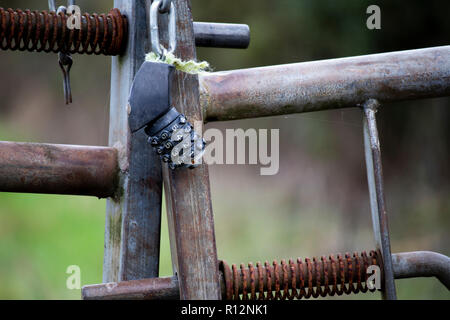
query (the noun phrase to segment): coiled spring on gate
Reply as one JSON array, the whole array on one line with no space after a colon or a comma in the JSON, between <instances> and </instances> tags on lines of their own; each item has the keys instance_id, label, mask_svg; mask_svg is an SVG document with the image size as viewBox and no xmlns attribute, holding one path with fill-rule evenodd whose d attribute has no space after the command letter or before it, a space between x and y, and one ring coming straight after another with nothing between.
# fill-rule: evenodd
<instances>
[{"instance_id":1,"label":"coiled spring on gate","mask_svg":"<svg viewBox=\"0 0 450 320\"><path fill-rule=\"evenodd\" d=\"M126 43L125 38L127 34L127 22L118 9L113 9L107 14L90 14L86 13L81 16L81 29L69 29L67 26L67 20L69 16L63 13L56 14L55 12L22 10L18 9L17 10L0 8L0 48L3 50L12 50L46 52L60 52L85 54L108 55L117 55L123 52Z\"/></svg>"},{"instance_id":2,"label":"coiled spring on gate","mask_svg":"<svg viewBox=\"0 0 450 320\"><path fill-rule=\"evenodd\" d=\"M344 257L339 253L336 257L332 256L311 259L307 258L302 261L299 257L295 262L292 258L287 262L282 259L280 264L275 260L272 265L266 261L263 266L259 261L255 267L251 262L247 269L243 263L239 268L233 264L231 268L224 262L220 261L220 268L224 276L226 300L277 300L309 298L313 298L346 294L372 292L377 289L369 289L366 283L368 277L367 268L372 265L382 266L381 255L375 251L370 251L369 257L366 252L350 254L346 253Z\"/></svg>"}]
</instances>

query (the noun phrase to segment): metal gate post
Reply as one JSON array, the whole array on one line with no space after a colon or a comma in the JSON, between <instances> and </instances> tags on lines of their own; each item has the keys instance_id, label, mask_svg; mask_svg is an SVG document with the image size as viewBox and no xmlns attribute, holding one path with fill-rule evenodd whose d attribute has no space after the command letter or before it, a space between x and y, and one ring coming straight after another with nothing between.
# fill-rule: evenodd
<instances>
[{"instance_id":1,"label":"metal gate post","mask_svg":"<svg viewBox=\"0 0 450 320\"><path fill-rule=\"evenodd\" d=\"M181 299L220 299L221 295L212 208L211 201L208 167L204 164L194 170L169 170L166 164L163 168L164 181L172 256L174 271L178 276ZM172 88L172 103L179 111L184 113L191 122L203 123L202 111L199 102L199 87L198 76L176 71ZM185 60L196 59L196 51L190 0L173 0L177 10L177 45L176 56ZM167 32L161 35L161 39L167 39Z\"/></svg>"},{"instance_id":2,"label":"metal gate post","mask_svg":"<svg viewBox=\"0 0 450 320\"><path fill-rule=\"evenodd\" d=\"M364 103L363 107L364 121L363 119L365 153L368 183L372 221L376 247L381 253L383 259L384 279L382 294L383 299L396 300L396 292L393 267L387 214L385 204L384 187L382 169L380 145L375 114L379 105L378 101L374 99L370 99Z\"/></svg>"},{"instance_id":3,"label":"metal gate post","mask_svg":"<svg viewBox=\"0 0 450 320\"><path fill-rule=\"evenodd\" d=\"M129 91L135 74L144 60L145 54L148 50L149 41L146 4L146 0L114 0L114 6L127 16L128 24L128 46L124 55L112 58L110 117L109 145L119 149L119 165L120 169L117 196L107 200L103 278L103 282L112 282L157 277L159 269L160 221L162 190L162 177L160 161L147 142L147 138L144 132L140 131L135 134L131 134L128 125L128 115L127 110Z\"/></svg>"}]
</instances>

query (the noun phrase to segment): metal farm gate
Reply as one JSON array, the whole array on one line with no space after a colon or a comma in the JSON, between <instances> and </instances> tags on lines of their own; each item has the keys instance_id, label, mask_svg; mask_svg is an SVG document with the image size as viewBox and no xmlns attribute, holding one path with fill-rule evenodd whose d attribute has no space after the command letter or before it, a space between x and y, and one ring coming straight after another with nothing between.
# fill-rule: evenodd
<instances>
[{"instance_id":1,"label":"metal farm gate","mask_svg":"<svg viewBox=\"0 0 450 320\"><path fill-rule=\"evenodd\" d=\"M55 52L60 53L61 67L68 73L70 65L63 59L71 53L112 55L109 147L95 147L25 143L0 142L0 191L11 192L86 195L107 199L103 284L85 286L81 292L84 299L291 299L375 291L365 283L369 275L367 268L372 265L380 266L383 298L396 300L395 279L417 277L436 277L450 289L450 259L435 252L419 252L391 253L378 134L375 115L379 105L395 101L450 96L450 46L275 66L193 75L176 71L171 93L173 105L191 120L209 122L308 112L328 109L361 107L364 126L365 152L371 211L376 248L370 253L358 253L244 266L230 266L217 258L208 169L206 165L190 170L170 170L149 147L144 131L130 133L127 106L131 84L150 47L148 8L151 2L142 0L114 0L114 10L102 15L81 15L81 29L69 31L64 27L69 16L62 12L37 12L0 9L1 49ZM189 0L173 0L176 7L177 43L176 56L185 60L196 59L196 45L205 46L246 48L249 41L249 31L246 25L193 23ZM160 241L161 208L163 185L165 191L174 277L158 278ZM161 39L167 42L167 31L161 33ZM70 85L66 88L66 99L70 98Z\"/></svg>"}]
</instances>

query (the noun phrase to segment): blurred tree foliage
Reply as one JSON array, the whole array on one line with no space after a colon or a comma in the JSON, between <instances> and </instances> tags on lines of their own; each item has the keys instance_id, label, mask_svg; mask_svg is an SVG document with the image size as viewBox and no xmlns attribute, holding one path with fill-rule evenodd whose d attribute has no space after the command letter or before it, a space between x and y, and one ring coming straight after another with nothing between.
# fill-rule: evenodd
<instances>
[{"instance_id":1,"label":"blurred tree foliage","mask_svg":"<svg viewBox=\"0 0 450 320\"><path fill-rule=\"evenodd\" d=\"M252 40L248 50L242 51L199 49L199 58L209 60L217 70L269 65L384 52L448 45L450 28L450 1L433 0L395 1L348 0L344 1L328 0L283 0L275 1L245 0L212 1L192 0L194 17L197 21L212 21L246 23L250 25ZM416 101L391 105L380 113L379 122L383 145L384 155L388 162L395 162L397 166L391 166L392 171L398 166L408 165L411 172L421 172L416 164L434 163L426 168L432 176L432 186L448 190L449 173L448 164L450 133L448 127L450 116L447 99L434 99L436 100ZM382 30L368 30L365 26L367 17L366 8L373 3L381 7ZM409 109L402 108L396 105L408 105Z\"/></svg>"},{"instance_id":2,"label":"blurred tree foliage","mask_svg":"<svg viewBox=\"0 0 450 320\"><path fill-rule=\"evenodd\" d=\"M432 0L427 1L357 0L338 1L334 0L283 0L275 1L245 0L212 1L192 0L195 19L199 21L212 21L246 23L250 25L252 40L249 49L244 51L205 49L199 48L199 58L209 60L217 70L269 65L367 54L448 45L450 28L450 1ZM434 196L443 215L448 214L450 210L448 201L450 174L448 163L450 152L450 121L449 98L389 104L380 110L378 117L385 165L385 177L397 181L400 174L405 181L401 188L405 189L398 194L398 203L414 206L410 200L414 194L427 193ZM365 26L367 17L366 8L372 4L378 4L381 9L381 30L368 30ZM336 149L342 149L348 142L343 140L333 141L339 145ZM356 172L353 179L363 181L360 175ZM327 135L327 140L332 139L331 135ZM330 119L334 116L330 112Z\"/></svg>"}]
</instances>

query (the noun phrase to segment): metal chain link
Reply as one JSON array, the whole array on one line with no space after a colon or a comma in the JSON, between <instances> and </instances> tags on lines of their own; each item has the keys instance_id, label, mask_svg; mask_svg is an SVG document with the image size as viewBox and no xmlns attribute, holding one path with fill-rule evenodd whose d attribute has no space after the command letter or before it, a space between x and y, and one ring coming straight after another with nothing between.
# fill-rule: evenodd
<instances>
[{"instance_id":1,"label":"metal chain link","mask_svg":"<svg viewBox=\"0 0 450 320\"><path fill-rule=\"evenodd\" d=\"M153 2L150 8L150 16L149 14L150 21L150 31L151 37L152 51L157 54L161 57L168 52L173 53L176 48L176 10L174 5L171 1L167 1L170 5L168 13L169 15L168 31L169 39L169 47L167 50L161 46L160 42L159 33L158 16L160 13L159 9L164 2L164 0L159 0Z\"/></svg>"}]
</instances>

